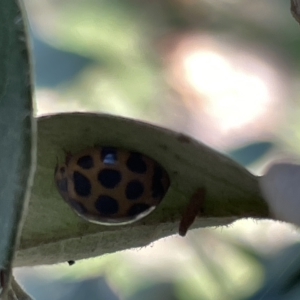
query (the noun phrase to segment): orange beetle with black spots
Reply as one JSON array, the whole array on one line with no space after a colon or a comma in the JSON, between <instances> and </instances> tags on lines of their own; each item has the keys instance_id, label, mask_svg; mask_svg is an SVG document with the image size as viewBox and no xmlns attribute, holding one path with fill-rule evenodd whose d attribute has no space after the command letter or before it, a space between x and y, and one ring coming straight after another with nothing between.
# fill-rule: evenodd
<instances>
[{"instance_id":1,"label":"orange beetle with black spots","mask_svg":"<svg viewBox=\"0 0 300 300\"><path fill-rule=\"evenodd\" d=\"M169 187L170 183L168 173L163 169L161 165L149 157L140 153L111 147L92 147L74 155L67 154L65 163L57 166L55 170L55 181L60 194L63 198L78 215L91 222L106 225L117 225L128 224L141 219L151 213L160 203L164 197Z\"/></svg>"}]
</instances>

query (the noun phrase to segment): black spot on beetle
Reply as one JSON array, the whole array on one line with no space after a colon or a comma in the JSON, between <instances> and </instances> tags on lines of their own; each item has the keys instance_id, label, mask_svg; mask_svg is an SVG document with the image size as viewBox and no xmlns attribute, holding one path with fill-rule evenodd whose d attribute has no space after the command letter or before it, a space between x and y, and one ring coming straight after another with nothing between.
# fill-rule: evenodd
<instances>
[{"instance_id":1,"label":"black spot on beetle","mask_svg":"<svg viewBox=\"0 0 300 300\"><path fill-rule=\"evenodd\" d=\"M98 212L103 215L113 215L117 213L118 213L119 207L118 201L109 196L105 195L100 195L102 196L99 196L95 204L95 206Z\"/></svg>"},{"instance_id":2,"label":"black spot on beetle","mask_svg":"<svg viewBox=\"0 0 300 300\"><path fill-rule=\"evenodd\" d=\"M67 178L62 178L64 179L57 180L57 184L58 188L61 192L66 193L68 190L68 183Z\"/></svg>"},{"instance_id":3,"label":"black spot on beetle","mask_svg":"<svg viewBox=\"0 0 300 300\"><path fill-rule=\"evenodd\" d=\"M91 194L91 184L88 178L79 172L77 171L76 170L73 174L74 186L76 193L80 196L86 197L87 196Z\"/></svg>"},{"instance_id":4,"label":"black spot on beetle","mask_svg":"<svg viewBox=\"0 0 300 300\"><path fill-rule=\"evenodd\" d=\"M141 154L137 153L133 152L135 153L131 153L128 159L126 164L129 170L135 173L142 174L146 172L147 170L147 166Z\"/></svg>"},{"instance_id":5,"label":"black spot on beetle","mask_svg":"<svg viewBox=\"0 0 300 300\"><path fill-rule=\"evenodd\" d=\"M109 147L103 147L101 151L101 160L102 160L104 164L110 165L114 165L117 161L117 150L115 148Z\"/></svg>"},{"instance_id":6,"label":"black spot on beetle","mask_svg":"<svg viewBox=\"0 0 300 300\"><path fill-rule=\"evenodd\" d=\"M137 180L134 180L129 182L126 188L126 191L125 191L127 199L131 200L135 200L139 198L143 195L144 191L144 187L142 183L141 182Z\"/></svg>"},{"instance_id":7,"label":"black spot on beetle","mask_svg":"<svg viewBox=\"0 0 300 300\"><path fill-rule=\"evenodd\" d=\"M161 180L163 176L163 171L161 167L159 166L155 166L154 170L153 179L157 180Z\"/></svg>"},{"instance_id":8,"label":"black spot on beetle","mask_svg":"<svg viewBox=\"0 0 300 300\"><path fill-rule=\"evenodd\" d=\"M131 216L133 217L138 215L146 211L147 210L149 210L150 206L148 204L142 203L139 203L132 205L130 209L129 209L127 213L129 215L127 216Z\"/></svg>"},{"instance_id":9,"label":"black spot on beetle","mask_svg":"<svg viewBox=\"0 0 300 300\"><path fill-rule=\"evenodd\" d=\"M120 182L122 177L120 171L111 169L102 169L98 174L98 180L105 188L112 189L116 187Z\"/></svg>"},{"instance_id":10,"label":"black spot on beetle","mask_svg":"<svg viewBox=\"0 0 300 300\"><path fill-rule=\"evenodd\" d=\"M94 164L93 158L89 155L85 155L85 156L80 157L77 162L77 163L81 168L85 169L89 169L93 168Z\"/></svg>"}]
</instances>

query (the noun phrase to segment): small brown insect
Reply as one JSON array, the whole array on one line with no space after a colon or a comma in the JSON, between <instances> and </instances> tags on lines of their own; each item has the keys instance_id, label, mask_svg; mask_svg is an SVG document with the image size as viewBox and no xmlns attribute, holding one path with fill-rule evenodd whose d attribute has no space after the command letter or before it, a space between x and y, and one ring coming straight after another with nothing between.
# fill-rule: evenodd
<instances>
[{"instance_id":1,"label":"small brown insect","mask_svg":"<svg viewBox=\"0 0 300 300\"><path fill-rule=\"evenodd\" d=\"M203 211L203 209L205 198L206 192L204 188L201 188L196 191L196 193L191 197L190 201L187 206L185 211L182 216L179 227L179 235L184 236L185 236L189 228L193 223L196 217L199 213Z\"/></svg>"},{"instance_id":2,"label":"small brown insect","mask_svg":"<svg viewBox=\"0 0 300 300\"><path fill-rule=\"evenodd\" d=\"M152 212L160 203L164 197L169 187L170 183L169 177L166 171L155 161L149 157L139 153L111 147L92 147L74 155L68 153L64 164L56 166L55 173L55 182L60 193L63 198L78 215L91 222L106 225L119 225L131 223L141 219Z\"/></svg>"}]
</instances>

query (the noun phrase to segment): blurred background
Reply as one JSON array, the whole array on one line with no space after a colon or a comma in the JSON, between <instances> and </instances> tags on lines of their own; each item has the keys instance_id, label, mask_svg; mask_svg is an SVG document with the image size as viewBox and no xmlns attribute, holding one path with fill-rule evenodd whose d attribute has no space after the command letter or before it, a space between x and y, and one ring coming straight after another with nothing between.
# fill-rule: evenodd
<instances>
[{"instance_id":1,"label":"blurred background","mask_svg":"<svg viewBox=\"0 0 300 300\"><path fill-rule=\"evenodd\" d=\"M298 159L300 151L300 84L300 28L289 12L289 1L271 0L79 0L23 0L28 14L35 72L35 96L38 116L53 113L71 111L89 111L113 114L142 120L185 133L230 156L255 174L261 175L272 161L291 157ZM129 250L71 264L15 269L15 276L30 294L38 300L80 299L131 300L193 300L300 299L300 238L298 230L290 225L267 221L242 220L226 228L193 230L184 238L174 236L156 242L146 248Z\"/></svg>"}]
</instances>

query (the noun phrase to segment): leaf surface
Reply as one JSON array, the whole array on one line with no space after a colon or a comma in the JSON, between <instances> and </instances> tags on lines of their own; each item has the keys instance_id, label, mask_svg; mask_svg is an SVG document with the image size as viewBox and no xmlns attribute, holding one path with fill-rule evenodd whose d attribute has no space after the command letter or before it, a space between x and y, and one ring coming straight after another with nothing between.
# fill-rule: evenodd
<instances>
[{"instance_id":1,"label":"leaf surface","mask_svg":"<svg viewBox=\"0 0 300 300\"><path fill-rule=\"evenodd\" d=\"M204 213L197 218L191 228L226 225L240 218L249 217L267 218L269 215L266 203L262 200L256 177L251 174L245 169L230 159L210 148L184 135L141 122L114 116L86 113L56 114L38 119L38 164L29 209L16 262L17 265L51 264L69 260L74 260L91 257L133 247L142 247L158 239L178 232L178 225L182 214L196 190L202 187L206 189L207 198L205 202ZM169 173L171 181L171 185L165 198L156 210L147 217L140 221L130 225L122 226L100 226L85 221L73 213L67 204L63 201L56 188L54 181L54 172L57 162L64 162L66 150L75 153L95 145L119 147L144 153L159 162Z\"/></svg>"}]
</instances>

